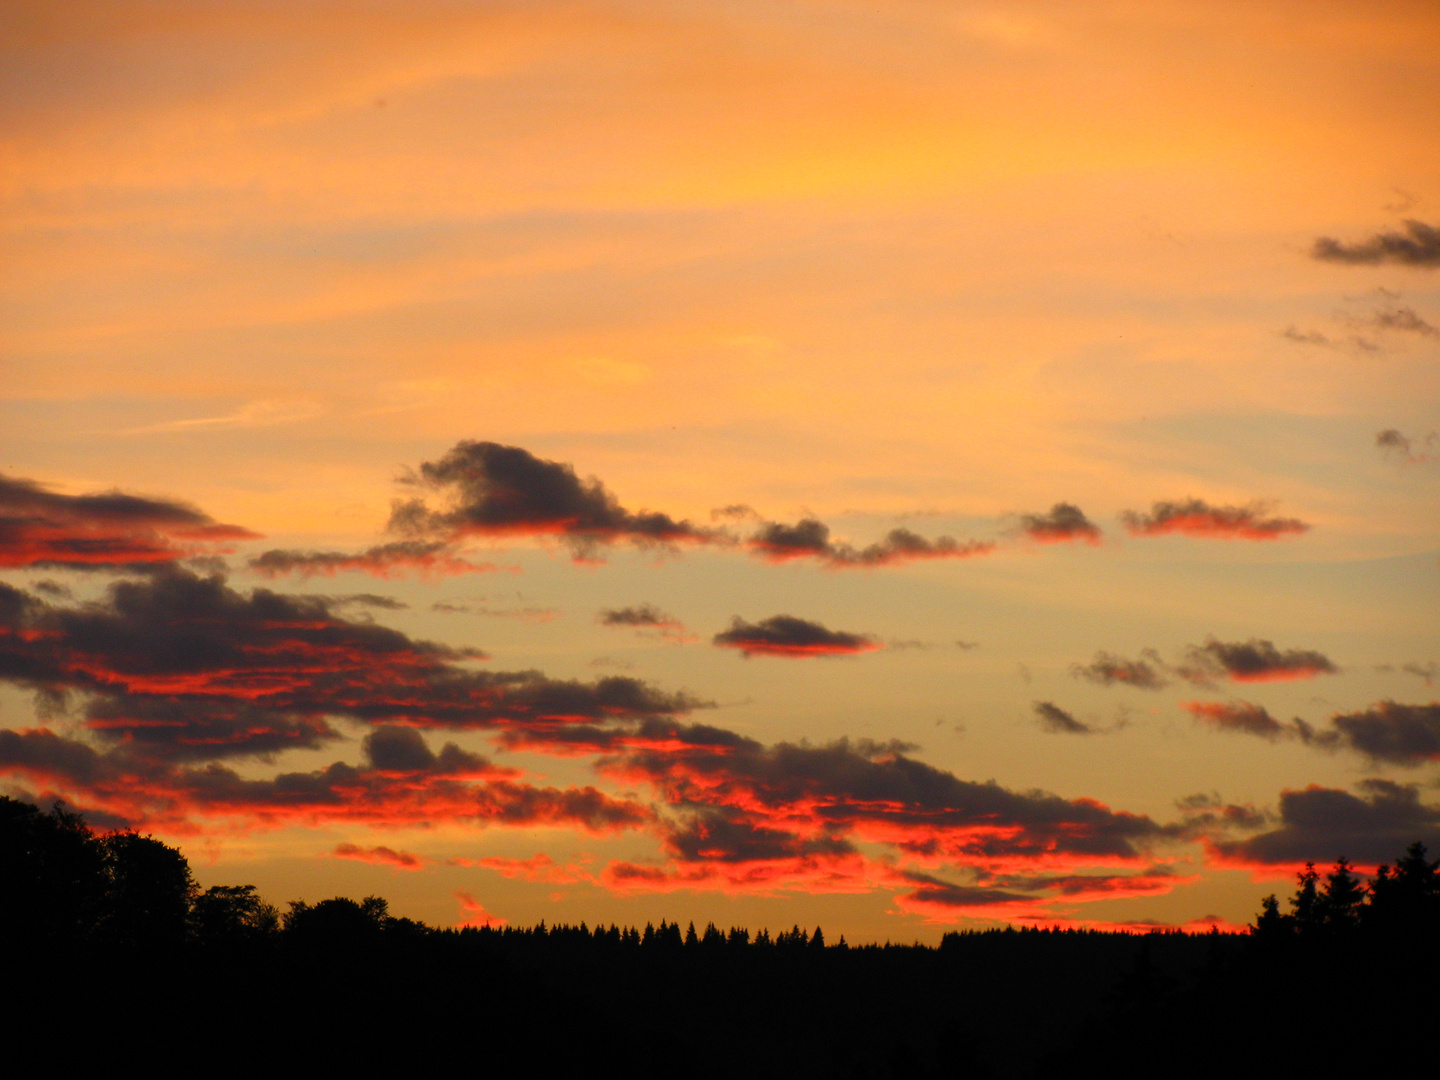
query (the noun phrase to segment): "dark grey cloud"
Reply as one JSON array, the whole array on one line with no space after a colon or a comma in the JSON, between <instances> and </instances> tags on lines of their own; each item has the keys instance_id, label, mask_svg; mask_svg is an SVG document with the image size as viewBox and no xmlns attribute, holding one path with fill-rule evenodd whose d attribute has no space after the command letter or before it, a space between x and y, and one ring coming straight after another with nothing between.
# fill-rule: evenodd
<instances>
[{"instance_id":1,"label":"dark grey cloud","mask_svg":"<svg viewBox=\"0 0 1440 1080\"><path fill-rule=\"evenodd\" d=\"M1093 660L1087 665L1072 665L1071 672L1073 676L1103 685L1124 685L1147 690L1159 690L1169 685L1169 680L1164 676L1165 666L1155 649L1142 650L1141 659L1131 660L1103 651L1097 652Z\"/></svg>"},{"instance_id":2,"label":"dark grey cloud","mask_svg":"<svg viewBox=\"0 0 1440 1080\"><path fill-rule=\"evenodd\" d=\"M666 694L636 679L612 677L591 683L551 679L536 671L492 672L461 666L484 654L411 638L392 629L343 617L330 597L281 595L259 588L248 594L231 589L223 578L171 568L140 579L116 582L100 602L62 607L0 583L0 679L56 696L74 692L86 697L87 721L104 740L125 743L133 752L186 760L272 753L294 746L310 747L337 736L327 720L338 717L361 723L402 723L420 727L489 728L520 724L550 725L595 718L674 714L700 704L684 694Z\"/></svg>"},{"instance_id":3,"label":"dark grey cloud","mask_svg":"<svg viewBox=\"0 0 1440 1080\"><path fill-rule=\"evenodd\" d=\"M443 505L437 509L418 496L394 504L390 529L416 535L435 535L452 540L467 536L557 535L580 552L623 541L644 545L724 541L725 534L653 511L630 512L597 478L581 479L569 464L538 458L522 448L488 442L461 441L437 461L423 463L408 483L441 499Z\"/></svg>"},{"instance_id":4,"label":"dark grey cloud","mask_svg":"<svg viewBox=\"0 0 1440 1080\"><path fill-rule=\"evenodd\" d=\"M75 496L59 494L34 481L0 476L0 567L51 567L81 570L128 570L165 565L216 547L257 538L257 534L237 526L218 523L198 509L182 502L141 497L115 491Z\"/></svg>"},{"instance_id":5,"label":"dark grey cloud","mask_svg":"<svg viewBox=\"0 0 1440 1080\"><path fill-rule=\"evenodd\" d=\"M1075 504L1061 502L1056 504L1045 514L1020 514L1021 529L1029 538L1041 542L1062 542L1078 540L1097 545L1102 533Z\"/></svg>"},{"instance_id":6,"label":"dark grey cloud","mask_svg":"<svg viewBox=\"0 0 1440 1080\"><path fill-rule=\"evenodd\" d=\"M1047 701L1035 701L1032 706L1043 727L1047 730L1055 733L1087 735L1096 733L1098 729L1077 719L1070 713Z\"/></svg>"},{"instance_id":7,"label":"dark grey cloud","mask_svg":"<svg viewBox=\"0 0 1440 1080\"><path fill-rule=\"evenodd\" d=\"M741 650L747 656L755 654L795 657L833 655L849 655L881 648L882 644L870 636L849 632L831 630L818 623L787 615L776 615L756 623L750 623L738 617L733 618L730 628L713 636L713 645Z\"/></svg>"},{"instance_id":8,"label":"dark grey cloud","mask_svg":"<svg viewBox=\"0 0 1440 1080\"><path fill-rule=\"evenodd\" d=\"M1242 506L1213 506L1204 500L1192 498L1178 502L1164 501L1155 502L1147 515L1127 510L1120 515L1130 534L1138 536L1155 536L1175 533L1205 538L1266 540L1307 531L1311 526L1297 519L1271 516L1268 503L1255 502Z\"/></svg>"},{"instance_id":9,"label":"dark grey cloud","mask_svg":"<svg viewBox=\"0 0 1440 1080\"><path fill-rule=\"evenodd\" d=\"M1425 268L1440 266L1440 228L1411 218L1403 222L1404 231L1383 231L1357 243L1346 243L1330 237L1322 237L1316 240L1310 254L1314 259L1356 265L1374 265L1386 263Z\"/></svg>"},{"instance_id":10,"label":"dark grey cloud","mask_svg":"<svg viewBox=\"0 0 1440 1080\"><path fill-rule=\"evenodd\" d=\"M1284 865L1312 861L1322 864L1343 856L1363 865L1392 861L1417 839L1433 849L1440 841L1440 808L1421 802L1418 787L1373 778L1357 785L1360 794L1314 785L1301 790L1284 790L1279 799L1280 827L1242 840L1214 839L1209 844L1224 859L1245 864Z\"/></svg>"},{"instance_id":11,"label":"dark grey cloud","mask_svg":"<svg viewBox=\"0 0 1440 1080\"><path fill-rule=\"evenodd\" d=\"M1327 656L1315 650L1297 649L1280 650L1269 640L1253 639L1243 642L1223 642L1210 637L1203 645L1190 647L1187 651L1189 666L1179 670L1190 680L1203 683L1212 678L1225 678L1241 682L1285 681L1336 673L1339 669Z\"/></svg>"},{"instance_id":12,"label":"dark grey cloud","mask_svg":"<svg viewBox=\"0 0 1440 1080\"><path fill-rule=\"evenodd\" d=\"M1440 703L1413 705L1399 704L1386 700L1362 711L1336 715L1331 722L1341 742L1350 748L1377 760L1408 766L1440 760Z\"/></svg>"},{"instance_id":13,"label":"dark grey cloud","mask_svg":"<svg viewBox=\"0 0 1440 1080\"><path fill-rule=\"evenodd\" d=\"M496 571L500 568L490 563L475 563L461 557L455 545L447 541L412 540L384 543L356 552L279 549L268 550L248 562L250 569L270 577L292 574L307 578L318 575L330 576L344 572L366 573L379 578L389 578L413 571L424 576L443 576Z\"/></svg>"},{"instance_id":14,"label":"dark grey cloud","mask_svg":"<svg viewBox=\"0 0 1440 1080\"><path fill-rule=\"evenodd\" d=\"M904 528L892 529L882 541L860 548L832 539L829 526L814 518L806 518L793 525L774 522L766 523L746 541L755 554L770 561L782 562L802 558L813 558L832 568L858 568L884 566L912 561L970 557L986 554L994 550L994 543L970 540L962 542L953 537L943 536L930 540Z\"/></svg>"}]
</instances>

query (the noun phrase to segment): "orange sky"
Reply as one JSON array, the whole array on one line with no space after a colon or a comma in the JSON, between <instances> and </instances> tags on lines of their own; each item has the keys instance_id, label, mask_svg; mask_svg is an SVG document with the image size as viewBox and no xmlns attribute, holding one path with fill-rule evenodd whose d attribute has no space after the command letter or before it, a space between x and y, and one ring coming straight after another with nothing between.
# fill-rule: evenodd
<instances>
[{"instance_id":1,"label":"orange sky","mask_svg":"<svg viewBox=\"0 0 1440 1080\"><path fill-rule=\"evenodd\" d=\"M1283 877L1297 857L1352 858L1440 833L1433 788L1440 747L1440 141L1440 15L1430 3L533 2L14 4L0 14L0 477L40 486L0 489L0 583L34 598L0 638L16 655L0 693L0 786L15 795L53 794L181 842L206 881L255 881L271 899L379 892L401 913L449 925L472 903L510 921L687 919L833 927L853 939L931 937L958 919L1247 920L1258 905L1252 871ZM603 720L630 741L563 752L510 719L419 724L432 757L448 742L510 774L383 769L362 740L419 714L358 715L357 686L318 679L313 644L238 623L225 675L157 657L142 681L119 653L81 653L80 611L133 619L107 590L214 572L213 562L146 575L111 555L76 557L76 538L146 547L154 564L224 548L228 620L261 589L342 601L294 601L325 634L357 635L355 671L392 672L363 626L488 657L428 652L421 696L465 672L523 672L590 688L612 675L705 704ZM512 447L600 482L618 507L691 522L697 533L657 549L632 524L583 527L491 460L465 464L494 491L403 482L467 441ZM365 775L328 796L340 810L255 814L252 801L208 802L187 772L211 763L255 784L342 764ZM1016 798L1035 792L1150 823L1111 843L1036 840L1035 801L989 816L967 803L988 780ZM232 724L290 739L261 750L157 759L135 719L183 730L213 706ZM760 536L810 517L829 526L832 547L777 561ZM329 551L350 559L336 574L266 574L250 561L267 551ZM721 768L679 735L627 727L650 722L709 727L748 741ZM717 649L716 634L795 631L779 615L842 636ZM887 533L982 544L968 557L898 557ZM199 537L164 508L182 503L258 538ZM68 497L112 490L156 500L139 518ZM574 802L585 789L628 810L601 827ZM496 520L501 480L542 510ZM1042 529L1060 503L1075 507L1094 532ZM419 496L432 516L407 533L391 504ZM120 789L73 770L88 748ZM405 789L396 817L352 812ZM401 541L433 546L417 556L358 553ZM154 594L184 639L189 608ZM121 799L140 780L167 808ZM604 621L648 603L659 620ZM480 817L452 811L460 798L489 800Z\"/></svg>"}]
</instances>

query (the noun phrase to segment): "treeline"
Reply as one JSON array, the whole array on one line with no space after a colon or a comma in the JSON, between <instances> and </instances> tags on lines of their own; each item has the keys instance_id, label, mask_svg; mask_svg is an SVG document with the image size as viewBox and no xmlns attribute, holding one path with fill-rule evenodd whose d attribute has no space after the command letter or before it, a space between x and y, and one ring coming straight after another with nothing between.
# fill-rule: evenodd
<instances>
[{"instance_id":1,"label":"treeline","mask_svg":"<svg viewBox=\"0 0 1440 1080\"><path fill-rule=\"evenodd\" d=\"M437 928L391 915L381 897L289 903L282 913L245 884L198 889L179 850L133 832L98 834L73 813L0 798L0 1020L25 1039L63 1049L70 1062L108 1065L133 1058L153 1067L289 1072L304 1069L450 1068L541 1076L620 1068L645 1076L796 1078L1027 1077L1072 1070L1091 1059L1114 1075L1198 1076L1237 1071L1235 1039L1248 1039L1242 1075L1264 1066L1339 1065L1348 1052L1401 1037L1405 1023L1428 1023L1436 1001L1437 866L1419 845L1366 883L1343 860L1325 877L1308 867L1283 913L1276 897L1266 897L1251 935L1014 930L946 933L938 947L831 943L818 927L775 932L678 925Z\"/></svg>"}]
</instances>

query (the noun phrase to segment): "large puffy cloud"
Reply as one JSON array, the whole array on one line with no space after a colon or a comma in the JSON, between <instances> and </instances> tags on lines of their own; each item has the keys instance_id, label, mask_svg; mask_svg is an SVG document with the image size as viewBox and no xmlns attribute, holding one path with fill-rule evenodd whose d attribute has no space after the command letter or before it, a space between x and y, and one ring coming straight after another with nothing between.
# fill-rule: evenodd
<instances>
[{"instance_id":1,"label":"large puffy cloud","mask_svg":"<svg viewBox=\"0 0 1440 1080\"><path fill-rule=\"evenodd\" d=\"M639 725L630 745L611 743L618 752L602 760L602 769L613 776L654 785L669 804L715 830L717 822L745 821L749 842L774 841L763 829L789 835L789 842L872 840L891 844L918 857L954 858L1023 866L1075 859L1130 862L1163 831L1148 818L1111 810L1089 799L1068 800L1041 792L1016 793L993 783L969 782L908 756L904 745L841 741L821 746L784 743L769 745L711 727L657 721ZM681 841L686 832L674 833L671 842L674 855L693 858L695 849ZM718 858L725 845L716 844L710 857Z\"/></svg>"},{"instance_id":2,"label":"large puffy cloud","mask_svg":"<svg viewBox=\"0 0 1440 1080\"><path fill-rule=\"evenodd\" d=\"M434 754L415 729L395 728L375 730L362 744L366 761L358 767L339 762L315 771L282 773L267 779L248 779L223 766L187 767L135 756L124 746L104 751L44 729L0 730L0 773L24 778L88 811L92 808L137 828L152 827L175 832L195 831L197 819L227 820L242 828L354 823L378 826L423 825L444 821L516 825L561 825L601 832L636 827L650 821L653 812L639 803L610 797L592 787L560 789L522 783L513 769L501 768L450 743Z\"/></svg>"},{"instance_id":3,"label":"large puffy cloud","mask_svg":"<svg viewBox=\"0 0 1440 1080\"><path fill-rule=\"evenodd\" d=\"M0 476L0 567L66 567L76 569L132 568L169 563L187 556L214 551L236 541L256 538L256 534L237 526L218 523L198 509L180 502L145 498L116 491L75 496L58 494L33 481Z\"/></svg>"},{"instance_id":4,"label":"large puffy cloud","mask_svg":"<svg viewBox=\"0 0 1440 1080\"><path fill-rule=\"evenodd\" d=\"M390 528L403 532L457 538L467 536L557 535L568 540L583 552L596 545L627 541L644 545L716 541L722 534L661 513L629 511L597 478L581 479L569 464L538 458L521 448L489 442L463 441L436 461L422 463L417 474L410 478L411 484L440 496L444 505L437 510L419 496L395 504Z\"/></svg>"},{"instance_id":5,"label":"large puffy cloud","mask_svg":"<svg viewBox=\"0 0 1440 1080\"><path fill-rule=\"evenodd\" d=\"M746 656L757 654L774 656L799 657L850 655L882 648L881 644L869 636L850 632L831 630L818 623L787 615L776 615L753 624L735 616L730 627L714 636L713 643L718 646L740 650Z\"/></svg>"},{"instance_id":6,"label":"large puffy cloud","mask_svg":"<svg viewBox=\"0 0 1440 1080\"><path fill-rule=\"evenodd\" d=\"M312 747L335 735L325 718L337 716L368 723L403 723L424 727L481 728L508 725L552 726L617 717L669 715L698 704L683 694L665 694L634 678L611 677L592 682L551 679L536 671L490 672L461 666L482 654L412 639L393 629L341 617L328 597L282 595L259 588L246 595L229 587L223 579L174 568L112 585L104 602L62 607L0 583L0 678L57 696L76 690L87 696L87 721L103 736L128 743L136 753L180 759L216 758L237 754L266 754L294 746Z\"/></svg>"},{"instance_id":7,"label":"large puffy cloud","mask_svg":"<svg viewBox=\"0 0 1440 1080\"><path fill-rule=\"evenodd\" d=\"M931 540L904 528L892 529L882 541L860 548L833 539L829 527L817 519L806 518L793 525L767 521L746 541L753 552L767 561L781 562L811 557L832 568L856 568L875 567L924 560L966 558L990 553L996 548L993 543L970 540L963 542L947 535Z\"/></svg>"},{"instance_id":8,"label":"large puffy cloud","mask_svg":"<svg viewBox=\"0 0 1440 1080\"><path fill-rule=\"evenodd\" d=\"M1440 228L1417 220L1405 220L1404 231L1383 231L1357 243L1346 243L1330 237L1317 238L1311 250L1312 257L1319 260L1356 265L1373 265L1385 263L1430 268L1440 266Z\"/></svg>"},{"instance_id":9,"label":"large puffy cloud","mask_svg":"<svg viewBox=\"0 0 1440 1080\"><path fill-rule=\"evenodd\" d=\"M1211 839L1208 845L1220 862L1237 865L1290 867L1307 861L1328 862L1342 856L1364 866L1394 860L1416 839L1433 848L1440 844L1440 808L1421 801L1418 787L1373 778L1357 785L1359 794L1317 785L1282 792L1279 801L1279 826L1238 841L1219 836Z\"/></svg>"},{"instance_id":10,"label":"large puffy cloud","mask_svg":"<svg viewBox=\"0 0 1440 1080\"><path fill-rule=\"evenodd\" d=\"M1181 670L1192 681L1203 682L1214 676L1238 682L1264 682L1306 679L1322 674L1333 674L1339 669L1327 656L1315 650L1295 649L1280 650L1269 640L1253 639L1243 642L1223 642L1210 637L1202 646L1191 646L1187 653L1190 666Z\"/></svg>"},{"instance_id":11,"label":"large puffy cloud","mask_svg":"<svg viewBox=\"0 0 1440 1080\"><path fill-rule=\"evenodd\" d=\"M1136 536L1155 536L1175 533L1204 538L1266 540L1306 532L1311 526L1297 519L1270 516L1267 503L1256 502L1241 506L1217 506L1200 499L1191 498L1180 502L1156 501L1148 514L1126 511L1120 515L1129 532Z\"/></svg>"},{"instance_id":12,"label":"large puffy cloud","mask_svg":"<svg viewBox=\"0 0 1440 1080\"><path fill-rule=\"evenodd\" d=\"M293 574L308 578L317 575L331 576L343 572L359 572L382 578L391 578L409 572L431 577L498 571L499 567L492 563L476 563L461 557L453 544L443 541L408 540L376 545L359 552L271 549L249 561L249 568L270 577Z\"/></svg>"},{"instance_id":13,"label":"large puffy cloud","mask_svg":"<svg viewBox=\"0 0 1440 1080\"><path fill-rule=\"evenodd\" d=\"M1101 532L1078 507L1072 504L1062 502L1054 505L1047 514L1024 514L1020 516L1021 529L1026 536L1038 542L1051 543L1081 540L1093 544L1099 544Z\"/></svg>"}]
</instances>

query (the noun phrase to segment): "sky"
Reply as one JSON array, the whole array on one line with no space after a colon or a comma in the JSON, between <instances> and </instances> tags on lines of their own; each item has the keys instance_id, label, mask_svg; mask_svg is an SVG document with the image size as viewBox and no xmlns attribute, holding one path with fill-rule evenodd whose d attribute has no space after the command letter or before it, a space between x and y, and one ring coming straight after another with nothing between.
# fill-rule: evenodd
<instances>
[{"instance_id":1,"label":"sky","mask_svg":"<svg viewBox=\"0 0 1440 1080\"><path fill-rule=\"evenodd\" d=\"M272 901L383 894L394 912L441 925L675 921L772 928L821 924L831 939L933 941L948 929L998 925L1238 927L1307 860L1375 867L1418 839L1440 850L1440 16L1432 2L1018 2L791 0L20 3L0 16L0 792L179 844L202 885L253 883Z\"/></svg>"}]
</instances>

